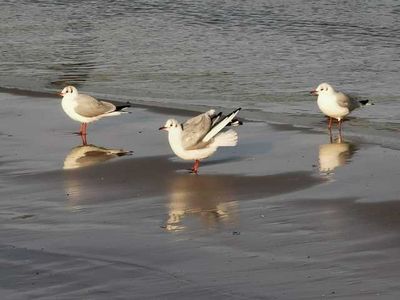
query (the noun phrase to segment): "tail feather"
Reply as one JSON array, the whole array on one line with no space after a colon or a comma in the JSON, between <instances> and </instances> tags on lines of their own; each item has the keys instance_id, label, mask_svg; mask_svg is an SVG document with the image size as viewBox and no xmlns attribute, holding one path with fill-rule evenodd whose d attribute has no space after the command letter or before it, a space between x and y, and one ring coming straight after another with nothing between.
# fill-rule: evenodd
<instances>
[{"instance_id":1,"label":"tail feather","mask_svg":"<svg viewBox=\"0 0 400 300\"><path fill-rule=\"evenodd\" d=\"M236 146L238 141L238 137L237 132L231 129L227 131L220 133L216 136L215 136L213 141L211 145L213 147L229 147Z\"/></svg>"}]
</instances>

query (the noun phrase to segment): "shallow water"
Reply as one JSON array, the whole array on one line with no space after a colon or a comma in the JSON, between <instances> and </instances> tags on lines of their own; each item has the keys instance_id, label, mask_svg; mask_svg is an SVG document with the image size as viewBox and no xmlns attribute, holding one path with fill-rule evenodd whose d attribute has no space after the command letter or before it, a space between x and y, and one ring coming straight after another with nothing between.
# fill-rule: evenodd
<instances>
[{"instance_id":1,"label":"shallow water","mask_svg":"<svg viewBox=\"0 0 400 300\"><path fill-rule=\"evenodd\" d=\"M398 71L400 67L400 20L400 4L396 1L353 1L339 5L329 1L211 1L207 0L189 1L117 1L111 4L107 1L42 1L1 1L0 6L0 87L14 87L26 90L55 91L68 84L74 84L85 91L111 98L182 105L217 105L226 107L239 106L272 113L311 115L318 113L314 100L307 92L324 80L341 89L373 99L378 105L358 113L356 117L369 119L365 126L392 130L391 123L397 123L400 118L399 107L400 90Z\"/></svg>"}]
</instances>

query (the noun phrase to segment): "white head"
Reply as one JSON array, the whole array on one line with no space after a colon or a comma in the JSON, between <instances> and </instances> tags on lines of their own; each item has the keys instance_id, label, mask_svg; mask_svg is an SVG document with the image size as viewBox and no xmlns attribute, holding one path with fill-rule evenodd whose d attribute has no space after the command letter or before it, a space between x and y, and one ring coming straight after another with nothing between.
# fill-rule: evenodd
<instances>
[{"instance_id":1,"label":"white head","mask_svg":"<svg viewBox=\"0 0 400 300\"><path fill-rule=\"evenodd\" d=\"M60 93L60 95L64 97L64 96L69 95L74 95L74 96L78 94L78 90L73 86L66 86Z\"/></svg>"},{"instance_id":2,"label":"white head","mask_svg":"<svg viewBox=\"0 0 400 300\"><path fill-rule=\"evenodd\" d=\"M171 131L178 130L182 130L181 124L178 121L174 119L170 119L166 121L165 125L159 128L159 130Z\"/></svg>"},{"instance_id":3,"label":"white head","mask_svg":"<svg viewBox=\"0 0 400 300\"><path fill-rule=\"evenodd\" d=\"M326 83L322 83L313 91L311 91L311 94L314 95L318 96L321 95L326 95L335 93L335 91L333 87L330 84Z\"/></svg>"}]
</instances>

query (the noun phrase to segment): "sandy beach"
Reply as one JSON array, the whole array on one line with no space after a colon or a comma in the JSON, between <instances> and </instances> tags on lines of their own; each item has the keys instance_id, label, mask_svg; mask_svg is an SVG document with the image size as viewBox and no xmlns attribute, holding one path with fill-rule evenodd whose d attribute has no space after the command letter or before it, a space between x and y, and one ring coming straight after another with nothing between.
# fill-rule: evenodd
<instances>
[{"instance_id":1,"label":"sandy beach","mask_svg":"<svg viewBox=\"0 0 400 300\"><path fill-rule=\"evenodd\" d=\"M79 124L69 120L62 111L59 98L44 95L12 94L2 92L0 96L1 149L0 170L1 181L0 224L0 293L3 299L308 299L397 299L400 295L399 277L400 245L399 151L364 142L360 137L345 136L343 141L330 143L329 134L309 128L249 121L238 129L239 145L233 148L220 149L217 154L203 163L198 176L187 173L192 164L174 157L169 147L165 133L157 130L170 116L182 120L198 112L193 111L133 106L130 114L106 119L89 126L88 146L81 146L80 137L72 133L79 128Z\"/></svg>"}]
</instances>

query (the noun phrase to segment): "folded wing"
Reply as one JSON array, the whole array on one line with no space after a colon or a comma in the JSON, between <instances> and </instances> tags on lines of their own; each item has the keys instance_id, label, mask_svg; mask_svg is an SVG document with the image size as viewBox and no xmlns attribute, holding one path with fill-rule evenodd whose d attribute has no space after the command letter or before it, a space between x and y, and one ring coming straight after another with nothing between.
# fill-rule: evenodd
<instances>
[{"instance_id":1,"label":"folded wing","mask_svg":"<svg viewBox=\"0 0 400 300\"><path fill-rule=\"evenodd\" d=\"M339 92L338 94L337 92L337 102L339 106L347 108L351 111L359 107L360 107L360 103L358 99L354 96L347 95L343 93Z\"/></svg>"},{"instance_id":2,"label":"folded wing","mask_svg":"<svg viewBox=\"0 0 400 300\"><path fill-rule=\"evenodd\" d=\"M116 106L114 104L107 102L103 101L99 101L89 95L79 94L78 97L77 101L78 105L74 108L76 113L82 116L90 118L91 117L95 117L112 112L116 110Z\"/></svg>"}]
</instances>

